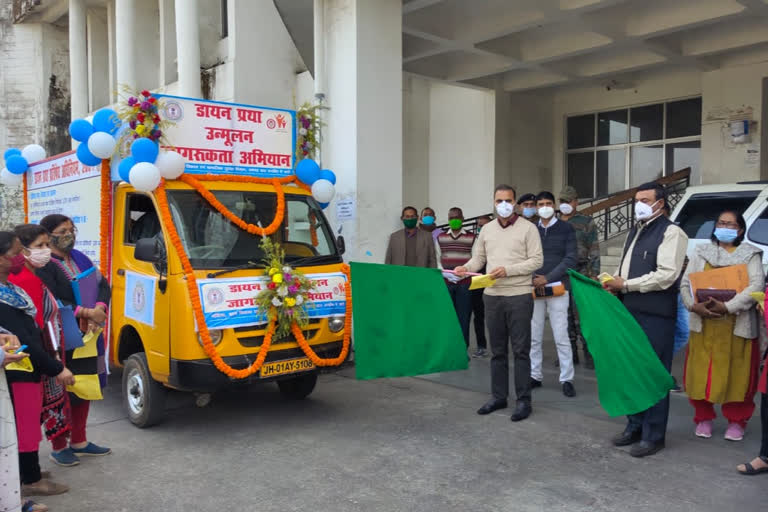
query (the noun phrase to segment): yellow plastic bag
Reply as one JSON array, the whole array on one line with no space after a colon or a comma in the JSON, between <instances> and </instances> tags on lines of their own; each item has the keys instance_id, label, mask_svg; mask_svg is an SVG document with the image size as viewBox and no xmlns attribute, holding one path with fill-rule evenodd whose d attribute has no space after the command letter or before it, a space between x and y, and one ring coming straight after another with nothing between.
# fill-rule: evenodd
<instances>
[{"instance_id":1,"label":"yellow plastic bag","mask_svg":"<svg viewBox=\"0 0 768 512\"><path fill-rule=\"evenodd\" d=\"M479 289L493 286L495 284L496 280L490 277L491 276L487 274L480 276L473 276L471 280L470 289L471 290Z\"/></svg>"},{"instance_id":2,"label":"yellow plastic bag","mask_svg":"<svg viewBox=\"0 0 768 512\"><path fill-rule=\"evenodd\" d=\"M98 355L97 346L97 340L103 329L98 329L83 336L83 340L84 346L75 349L72 356L72 359L77 359L95 357Z\"/></svg>"},{"instance_id":3,"label":"yellow plastic bag","mask_svg":"<svg viewBox=\"0 0 768 512\"><path fill-rule=\"evenodd\" d=\"M75 375L75 384L67 387L67 391L72 392L80 398L86 400L99 400L103 399L101 388L98 375Z\"/></svg>"},{"instance_id":4,"label":"yellow plastic bag","mask_svg":"<svg viewBox=\"0 0 768 512\"><path fill-rule=\"evenodd\" d=\"M9 371L14 371L33 372L34 370L30 357L26 357L17 362L10 363L4 368Z\"/></svg>"}]
</instances>

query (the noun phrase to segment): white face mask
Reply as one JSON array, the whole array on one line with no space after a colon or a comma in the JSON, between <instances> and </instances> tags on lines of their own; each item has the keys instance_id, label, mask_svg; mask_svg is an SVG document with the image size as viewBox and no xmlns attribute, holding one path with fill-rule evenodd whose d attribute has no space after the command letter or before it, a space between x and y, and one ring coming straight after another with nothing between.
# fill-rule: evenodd
<instances>
[{"instance_id":1,"label":"white face mask","mask_svg":"<svg viewBox=\"0 0 768 512\"><path fill-rule=\"evenodd\" d=\"M639 221L643 221L648 219L654 214L653 207L659 202L658 200L651 205L648 205L639 201L635 203L635 218Z\"/></svg>"},{"instance_id":2,"label":"white face mask","mask_svg":"<svg viewBox=\"0 0 768 512\"><path fill-rule=\"evenodd\" d=\"M495 208L498 215L502 218L507 218L513 215L514 211L514 205L508 201L503 201L500 203L496 204Z\"/></svg>"},{"instance_id":3,"label":"white face mask","mask_svg":"<svg viewBox=\"0 0 768 512\"><path fill-rule=\"evenodd\" d=\"M553 207L549 206L544 206L546 207L541 207L538 209L538 213L541 218L545 219L549 219L554 215L555 211Z\"/></svg>"},{"instance_id":4,"label":"white face mask","mask_svg":"<svg viewBox=\"0 0 768 512\"><path fill-rule=\"evenodd\" d=\"M50 261L51 257L51 248L32 248L28 250L30 254L26 258L34 268L41 268L45 266Z\"/></svg>"},{"instance_id":5,"label":"white face mask","mask_svg":"<svg viewBox=\"0 0 768 512\"><path fill-rule=\"evenodd\" d=\"M573 211L574 209L570 204L566 203L561 203L559 206L559 211L565 215L569 215L574 212Z\"/></svg>"}]
</instances>

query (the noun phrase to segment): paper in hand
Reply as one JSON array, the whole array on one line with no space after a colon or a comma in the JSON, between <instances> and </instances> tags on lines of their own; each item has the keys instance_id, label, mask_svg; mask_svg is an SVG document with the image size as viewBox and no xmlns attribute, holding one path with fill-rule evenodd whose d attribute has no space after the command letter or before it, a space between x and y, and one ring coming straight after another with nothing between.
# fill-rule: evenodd
<instances>
[{"instance_id":1,"label":"paper in hand","mask_svg":"<svg viewBox=\"0 0 768 512\"><path fill-rule=\"evenodd\" d=\"M496 280L491 277L491 276L487 274L485 275L477 276L473 276L471 282L469 290L472 290L484 288L493 286L495 284Z\"/></svg>"}]
</instances>

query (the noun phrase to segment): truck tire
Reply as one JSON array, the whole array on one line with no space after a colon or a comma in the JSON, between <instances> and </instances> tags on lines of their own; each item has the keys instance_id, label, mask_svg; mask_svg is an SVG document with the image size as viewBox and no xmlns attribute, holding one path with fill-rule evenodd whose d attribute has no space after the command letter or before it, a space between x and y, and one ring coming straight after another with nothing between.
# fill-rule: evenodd
<instances>
[{"instance_id":1,"label":"truck tire","mask_svg":"<svg viewBox=\"0 0 768 512\"><path fill-rule=\"evenodd\" d=\"M278 380L277 383L280 391L283 396L292 400L302 400L309 396L313 391L316 385L318 374L313 372L282 380Z\"/></svg>"},{"instance_id":2,"label":"truck tire","mask_svg":"<svg viewBox=\"0 0 768 512\"><path fill-rule=\"evenodd\" d=\"M131 355L125 362L122 378L122 387L123 405L130 421L139 428L146 428L159 423L164 414L167 392L166 388L152 378L149 371L145 353L141 352Z\"/></svg>"}]
</instances>

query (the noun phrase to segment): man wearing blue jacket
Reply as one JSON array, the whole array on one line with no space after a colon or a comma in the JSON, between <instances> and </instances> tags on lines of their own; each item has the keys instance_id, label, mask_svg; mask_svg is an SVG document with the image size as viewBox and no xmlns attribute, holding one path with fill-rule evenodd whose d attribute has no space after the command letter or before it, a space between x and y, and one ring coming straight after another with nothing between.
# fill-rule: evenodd
<instances>
[{"instance_id":1,"label":"man wearing blue jacket","mask_svg":"<svg viewBox=\"0 0 768 512\"><path fill-rule=\"evenodd\" d=\"M541 238L543 253L543 266L534 274L533 283L535 296L531 338L531 388L542 387L542 341L546 317L548 316L555 340L560 366L560 380L563 394L567 397L575 397L575 389L573 385L574 371L572 349L568 332L569 284L567 270L577 265L577 246L574 228L569 223L560 221L555 216L555 197L551 192L543 191L537 197L538 230ZM558 284L564 285L566 291L558 296Z\"/></svg>"}]
</instances>

